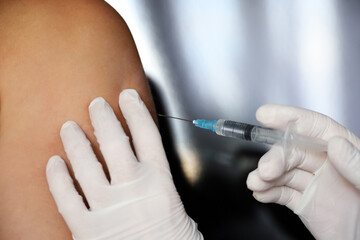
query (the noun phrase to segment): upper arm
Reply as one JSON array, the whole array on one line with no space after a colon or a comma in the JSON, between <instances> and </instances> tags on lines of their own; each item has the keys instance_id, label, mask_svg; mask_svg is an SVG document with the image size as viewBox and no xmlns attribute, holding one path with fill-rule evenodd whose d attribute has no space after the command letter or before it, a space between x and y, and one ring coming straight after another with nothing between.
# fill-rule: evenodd
<instances>
[{"instance_id":1,"label":"upper arm","mask_svg":"<svg viewBox=\"0 0 360 240\"><path fill-rule=\"evenodd\" d=\"M66 239L70 233L58 212L47 186L45 175L45 169L47 161L51 155L58 154L66 159L59 136L59 131L63 122L71 119L79 123L95 148L97 146L88 115L88 105L94 97L102 96L109 102L124 125L118 105L118 95L124 88L133 88L137 90L153 114L154 110L145 76L131 35L125 23L115 11L101 0L57 1L10 1L0 1L0 91L1 97L0 132L0 239L7 239Z\"/></svg>"}]
</instances>

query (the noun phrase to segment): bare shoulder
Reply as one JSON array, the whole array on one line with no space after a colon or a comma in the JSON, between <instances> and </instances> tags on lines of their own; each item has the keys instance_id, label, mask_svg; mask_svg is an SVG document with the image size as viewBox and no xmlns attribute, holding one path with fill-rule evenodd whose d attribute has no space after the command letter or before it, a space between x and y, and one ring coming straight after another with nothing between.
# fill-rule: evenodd
<instances>
[{"instance_id":1,"label":"bare shoulder","mask_svg":"<svg viewBox=\"0 0 360 240\"><path fill-rule=\"evenodd\" d=\"M138 91L150 110L154 112L152 101L144 73L133 40L124 20L109 6L105 2L98 0L57 1L53 0L31 0L27 1L13 0L0 0L0 95L1 99L0 128L0 239L71 239L71 235L57 210L48 188L45 176L46 162L51 155L58 154L65 158L59 135L61 124L69 119L79 123L96 148L96 143L88 115L88 105L94 97L102 96L111 104L120 120L124 123L117 103L118 95L124 88L133 88Z\"/></svg>"}]
</instances>

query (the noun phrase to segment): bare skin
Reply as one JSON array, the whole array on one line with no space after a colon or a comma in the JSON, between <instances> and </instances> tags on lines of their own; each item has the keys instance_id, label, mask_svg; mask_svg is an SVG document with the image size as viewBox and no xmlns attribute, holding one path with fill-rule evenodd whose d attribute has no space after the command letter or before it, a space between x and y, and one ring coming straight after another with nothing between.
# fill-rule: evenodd
<instances>
[{"instance_id":1,"label":"bare skin","mask_svg":"<svg viewBox=\"0 0 360 240\"><path fill-rule=\"evenodd\" d=\"M124 126L126 126L118 107L118 96L122 89L132 88L137 90L151 112L155 113L148 85L131 35L124 21L114 10L101 0L30 0L26 1L12 0L0 0L0 173L0 239L62 239L71 239L71 234L62 218L48 189L45 174L46 164L50 156L57 154L66 160L59 134L60 127L66 120L74 120L80 125L92 143L98 156L101 158L88 114L88 106L92 99L101 96L107 100Z\"/></svg>"}]
</instances>

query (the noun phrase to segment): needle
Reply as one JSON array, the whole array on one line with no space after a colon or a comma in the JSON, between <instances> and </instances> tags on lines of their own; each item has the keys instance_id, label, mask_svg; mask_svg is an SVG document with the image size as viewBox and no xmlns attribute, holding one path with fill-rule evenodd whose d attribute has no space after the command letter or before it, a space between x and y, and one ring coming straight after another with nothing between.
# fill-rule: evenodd
<instances>
[{"instance_id":1,"label":"needle","mask_svg":"<svg viewBox=\"0 0 360 240\"><path fill-rule=\"evenodd\" d=\"M158 116L167 118L171 118L179 120L191 122L191 123L194 121L182 118L175 117L161 114L157 114Z\"/></svg>"}]
</instances>

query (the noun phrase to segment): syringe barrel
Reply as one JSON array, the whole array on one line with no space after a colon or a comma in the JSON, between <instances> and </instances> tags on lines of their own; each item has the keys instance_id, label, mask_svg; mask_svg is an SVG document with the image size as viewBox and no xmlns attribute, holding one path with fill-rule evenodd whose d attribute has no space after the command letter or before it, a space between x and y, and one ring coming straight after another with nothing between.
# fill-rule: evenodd
<instances>
[{"instance_id":1,"label":"syringe barrel","mask_svg":"<svg viewBox=\"0 0 360 240\"><path fill-rule=\"evenodd\" d=\"M284 135L284 133L280 131L253 125L244 123L231 121L229 120L219 119L214 126L215 131L219 135L235 138L242 139L255 142L270 144L274 144L280 141Z\"/></svg>"},{"instance_id":2,"label":"syringe barrel","mask_svg":"<svg viewBox=\"0 0 360 240\"><path fill-rule=\"evenodd\" d=\"M227 120L220 119L213 125L216 133L219 135L260 143L272 145L281 143L285 148L291 148L296 147L301 149L305 149L317 152L327 152L327 142L323 140L299 135L294 132L289 128L285 131L277 130L249 124Z\"/></svg>"},{"instance_id":3,"label":"syringe barrel","mask_svg":"<svg viewBox=\"0 0 360 240\"><path fill-rule=\"evenodd\" d=\"M277 143L279 143L283 141L285 134L285 132L278 130L262 127L258 126L254 126L254 127L251 133L251 141L259 143L261 143L273 145Z\"/></svg>"},{"instance_id":4,"label":"syringe barrel","mask_svg":"<svg viewBox=\"0 0 360 240\"><path fill-rule=\"evenodd\" d=\"M231 121L229 120L219 119L214 126L215 132L219 135L235 138L247 140L251 141L251 132L254 126L252 125L239 122Z\"/></svg>"}]
</instances>

